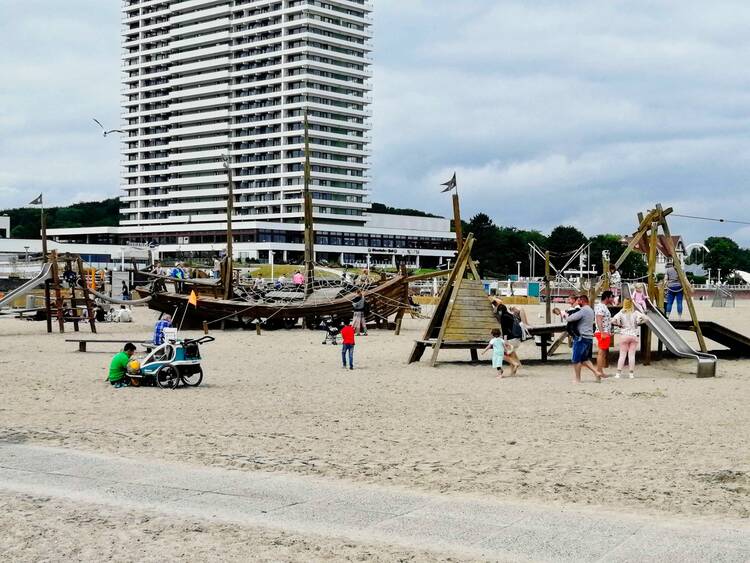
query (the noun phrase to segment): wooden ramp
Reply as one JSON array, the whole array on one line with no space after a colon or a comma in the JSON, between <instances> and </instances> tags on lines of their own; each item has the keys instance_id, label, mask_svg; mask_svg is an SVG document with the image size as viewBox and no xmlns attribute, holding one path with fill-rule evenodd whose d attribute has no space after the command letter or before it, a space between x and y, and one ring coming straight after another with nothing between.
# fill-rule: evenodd
<instances>
[{"instance_id":1,"label":"wooden ramp","mask_svg":"<svg viewBox=\"0 0 750 563\"><path fill-rule=\"evenodd\" d=\"M472 361L478 361L477 349L484 348L491 337L491 330L500 326L494 315L492 307L470 255L475 240L470 233L457 258L456 263L436 307L435 312L421 340L416 341L408 363L419 362L427 347L433 347L431 365L435 366L441 348L459 348L470 349Z\"/></svg>"},{"instance_id":2,"label":"wooden ramp","mask_svg":"<svg viewBox=\"0 0 750 563\"><path fill-rule=\"evenodd\" d=\"M704 336L709 339L729 349L732 353L742 357L750 356L750 338L728 328L715 322L709 321L700 321L700 327ZM692 321L671 321L671 323L676 329L694 331L693 325Z\"/></svg>"}]
</instances>

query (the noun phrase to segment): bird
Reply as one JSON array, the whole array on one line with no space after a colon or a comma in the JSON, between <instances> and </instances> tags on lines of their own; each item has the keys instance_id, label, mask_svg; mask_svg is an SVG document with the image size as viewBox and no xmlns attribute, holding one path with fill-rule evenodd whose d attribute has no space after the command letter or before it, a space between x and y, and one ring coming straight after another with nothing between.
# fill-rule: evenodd
<instances>
[{"instance_id":1,"label":"bird","mask_svg":"<svg viewBox=\"0 0 750 563\"><path fill-rule=\"evenodd\" d=\"M119 133L124 134L124 131L119 129L106 130L104 126L95 118L93 118L93 121L102 128L104 137L112 133Z\"/></svg>"}]
</instances>

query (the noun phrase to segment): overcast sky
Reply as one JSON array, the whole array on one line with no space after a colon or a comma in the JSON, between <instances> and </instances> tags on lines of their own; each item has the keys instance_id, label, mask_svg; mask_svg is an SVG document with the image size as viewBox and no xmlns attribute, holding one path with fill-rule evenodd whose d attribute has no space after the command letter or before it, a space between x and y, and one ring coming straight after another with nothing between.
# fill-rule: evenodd
<instances>
[{"instance_id":1,"label":"overcast sky","mask_svg":"<svg viewBox=\"0 0 750 563\"><path fill-rule=\"evenodd\" d=\"M561 223L575 225L588 234L632 231L636 213L659 201L682 213L749 220L750 134L750 3L730 0L714 3L685 0L638 1L520 0L375 0L374 139L372 199L389 205L414 207L442 214L450 213L450 199L436 187L457 171L464 215L485 211L499 224L544 230ZM94 116L113 128L119 120L119 0L1 0L0 8L0 207L23 205L42 191L52 204L97 199L118 194L119 153L116 138L104 139L90 119ZM674 219L672 229L695 241L713 233L731 236L750 245L750 228Z\"/></svg>"}]
</instances>

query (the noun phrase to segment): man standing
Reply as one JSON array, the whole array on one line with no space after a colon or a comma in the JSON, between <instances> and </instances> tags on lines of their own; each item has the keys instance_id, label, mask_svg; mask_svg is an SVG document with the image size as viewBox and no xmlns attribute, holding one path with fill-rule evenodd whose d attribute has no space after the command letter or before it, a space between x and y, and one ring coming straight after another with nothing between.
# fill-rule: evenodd
<instances>
[{"instance_id":1,"label":"man standing","mask_svg":"<svg viewBox=\"0 0 750 563\"><path fill-rule=\"evenodd\" d=\"M127 343L124 347L123 351L115 355L111 361L108 378L111 385L116 388L120 388L128 386L126 375L127 371L127 366L136 349L135 345L131 343Z\"/></svg>"},{"instance_id":2,"label":"man standing","mask_svg":"<svg viewBox=\"0 0 750 563\"><path fill-rule=\"evenodd\" d=\"M164 329L171 327L171 315L165 315L164 317L156 322L153 336L152 340L154 345L160 345L164 343Z\"/></svg>"},{"instance_id":3,"label":"man standing","mask_svg":"<svg viewBox=\"0 0 750 563\"><path fill-rule=\"evenodd\" d=\"M596 329L595 337L597 341L598 348L597 363L597 372L600 377L606 377L603 371L607 364L607 358L612 339L612 333L611 314L608 307L614 303L614 295L612 291L606 290L602 294L600 303L596 305L594 311L595 315Z\"/></svg>"},{"instance_id":4,"label":"man standing","mask_svg":"<svg viewBox=\"0 0 750 563\"><path fill-rule=\"evenodd\" d=\"M580 383L582 366L590 370L595 376L598 383L602 378L591 363L593 340L594 312L589 305L589 300L587 296L580 295L577 302L580 308L567 317L567 323L575 323L575 331L578 335L573 338L572 361L574 372L574 383Z\"/></svg>"},{"instance_id":5,"label":"man standing","mask_svg":"<svg viewBox=\"0 0 750 563\"><path fill-rule=\"evenodd\" d=\"M366 300L360 288L358 289L352 302L353 306L353 321L352 323L357 335L367 335L367 331L365 315L366 311Z\"/></svg>"}]
</instances>

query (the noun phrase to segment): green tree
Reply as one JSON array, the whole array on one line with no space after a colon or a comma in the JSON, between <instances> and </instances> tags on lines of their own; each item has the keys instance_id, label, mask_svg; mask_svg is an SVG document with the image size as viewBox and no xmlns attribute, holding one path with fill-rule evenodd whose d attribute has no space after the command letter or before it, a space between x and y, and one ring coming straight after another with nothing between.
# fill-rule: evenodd
<instances>
[{"instance_id":1,"label":"green tree","mask_svg":"<svg viewBox=\"0 0 750 563\"><path fill-rule=\"evenodd\" d=\"M737 269L744 269L747 265L747 253L743 251L736 242L727 237L710 237L704 242L710 252L706 256L703 264L704 268L710 268L715 271L720 269L727 274Z\"/></svg>"},{"instance_id":2,"label":"green tree","mask_svg":"<svg viewBox=\"0 0 750 563\"><path fill-rule=\"evenodd\" d=\"M547 242L547 248L553 256L556 254L564 254L574 251L587 242L586 236L576 228L572 226L561 226L553 228Z\"/></svg>"},{"instance_id":3,"label":"green tree","mask_svg":"<svg viewBox=\"0 0 750 563\"><path fill-rule=\"evenodd\" d=\"M105 226L116 226L119 222L119 199L113 198L98 202L88 202L78 203L65 207L54 207L46 209L47 224L48 228L71 228ZM39 208L18 208L0 211L0 215L9 215L12 224L11 236L15 238L41 239L40 212Z\"/></svg>"}]
</instances>

